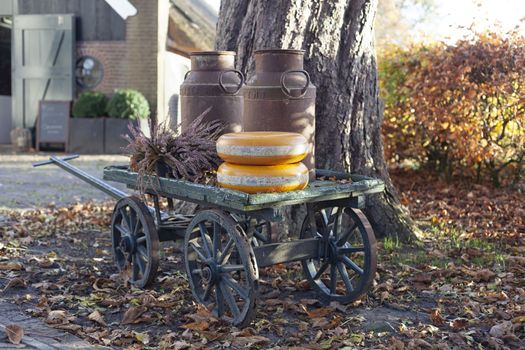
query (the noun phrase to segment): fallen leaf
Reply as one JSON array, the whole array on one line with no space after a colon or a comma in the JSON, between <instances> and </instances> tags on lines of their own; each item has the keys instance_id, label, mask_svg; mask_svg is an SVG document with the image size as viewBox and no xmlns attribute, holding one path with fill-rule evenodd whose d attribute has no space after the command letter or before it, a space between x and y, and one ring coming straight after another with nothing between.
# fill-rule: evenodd
<instances>
[{"instance_id":1,"label":"fallen leaf","mask_svg":"<svg viewBox=\"0 0 525 350\"><path fill-rule=\"evenodd\" d=\"M26 288L26 282L23 278L19 277L17 277L12 279L6 284L6 285L3 290L4 292L9 289L12 288Z\"/></svg>"},{"instance_id":2,"label":"fallen leaf","mask_svg":"<svg viewBox=\"0 0 525 350\"><path fill-rule=\"evenodd\" d=\"M512 334L512 322L510 321L505 321L503 322L495 325L490 329L489 334L493 337L502 339L505 336Z\"/></svg>"},{"instance_id":3,"label":"fallen leaf","mask_svg":"<svg viewBox=\"0 0 525 350\"><path fill-rule=\"evenodd\" d=\"M24 268L22 264L18 262L6 262L8 263L2 262L4 263L0 263L0 270L17 271L23 270Z\"/></svg>"},{"instance_id":4,"label":"fallen leaf","mask_svg":"<svg viewBox=\"0 0 525 350\"><path fill-rule=\"evenodd\" d=\"M463 318L458 318L450 322L450 326L456 331L458 331L466 328L468 324L468 320Z\"/></svg>"},{"instance_id":5,"label":"fallen leaf","mask_svg":"<svg viewBox=\"0 0 525 350\"><path fill-rule=\"evenodd\" d=\"M487 282L489 281L496 276L496 274L490 270L486 269L481 269L483 270L476 271L476 272L473 277L476 281L481 282L479 281Z\"/></svg>"},{"instance_id":6,"label":"fallen leaf","mask_svg":"<svg viewBox=\"0 0 525 350\"><path fill-rule=\"evenodd\" d=\"M242 337L235 337L232 343L232 346L237 347L241 347L248 348L253 345L256 344L262 344L269 343L270 341L271 340L263 336L259 336L255 335L254 336Z\"/></svg>"},{"instance_id":7,"label":"fallen leaf","mask_svg":"<svg viewBox=\"0 0 525 350\"><path fill-rule=\"evenodd\" d=\"M196 321L198 322L194 322L186 324L181 326L183 328L192 330L197 331L204 331L208 329L209 329L209 323L206 321Z\"/></svg>"},{"instance_id":8,"label":"fallen leaf","mask_svg":"<svg viewBox=\"0 0 525 350\"><path fill-rule=\"evenodd\" d=\"M441 314L440 309L435 309L430 312L430 316L432 323L436 326L442 326L445 324L445 320L443 318Z\"/></svg>"},{"instance_id":9,"label":"fallen leaf","mask_svg":"<svg viewBox=\"0 0 525 350\"><path fill-rule=\"evenodd\" d=\"M24 332L23 328L19 326L14 324L10 324L5 327L5 331L8 338L11 343L17 345L21 343L21 339L23 338Z\"/></svg>"},{"instance_id":10,"label":"fallen leaf","mask_svg":"<svg viewBox=\"0 0 525 350\"><path fill-rule=\"evenodd\" d=\"M53 310L48 313L46 320L46 323L51 324L64 324L69 322L66 311L64 310Z\"/></svg>"},{"instance_id":11,"label":"fallen leaf","mask_svg":"<svg viewBox=\"0 0 525 350\"><path fill-rule=\"evenodd\" d=\"M149 343L150 339L149 335L150 334L133 331L133 334L136 340L145 345L146 345Z\"/></svg>"},{"instance_id":12,"label":"fallen leaf","mask_svg":"<svg viewBox=\"0 0 525 350\"><path fill-rule=\"evenodd\" d=\"M147 308L143 306L140 306L136 307L131 307L124 313L121 324L129 324L136 323L140 322L138 320L141 315L147 310Z\"/></svg>"},{"instance_id":13,"label":"fallen leaf","mask_svg":"<svg viewBox=\"0 0 525 350\"><path fill-rule=\"evenodd\" d=\"M305 311L310 318L317 318L324 317L333 313L335 311L330 307L322 307L324 308L319 308L309 311L305 309Z\"/></svg>"},{"instance_id":14,"label":"fallen leaf","mask_svg":"<svg viewBox=\"0 0 525 350\"><path fill-rule=\"evenodd\" d=\"M97 323L103 326L107 326L107 324L104 319L103 317L98 310L95 310L95 311L88 315L88 319Z\"/></svg>"}]
</instances>

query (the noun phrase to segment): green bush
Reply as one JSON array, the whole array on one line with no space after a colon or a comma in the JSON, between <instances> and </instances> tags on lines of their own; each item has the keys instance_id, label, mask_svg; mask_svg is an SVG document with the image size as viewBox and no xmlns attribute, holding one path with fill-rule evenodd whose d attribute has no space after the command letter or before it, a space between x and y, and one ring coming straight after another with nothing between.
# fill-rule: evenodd
<instances>
[{"instance_id":1,"label":"green bush","mask_svg":"<svg viewBox=\"0 0 525 350\"><path fill-rule=\"evenodd\" d=\"M72 115L77 118L87 118L100 117L105 115L106 110L108 102L107 97L103 93L95 91L87 91L89 92L84 92L79 95L78 99L74 102L72 110Z\"/></svg>"},{"instance_id":2,"label":"green bush","mask_svg":"<svg viewBox=\"0 0 525 350\"><path fill-rule=\"evenodd\" d=\"M146 118L150 115L150 110L148 102L142 93L136 90L130 89L117 89L108 103L106 111L109 116L115 118L129 119L133 120Z\"/></svg>"}]
</instances>

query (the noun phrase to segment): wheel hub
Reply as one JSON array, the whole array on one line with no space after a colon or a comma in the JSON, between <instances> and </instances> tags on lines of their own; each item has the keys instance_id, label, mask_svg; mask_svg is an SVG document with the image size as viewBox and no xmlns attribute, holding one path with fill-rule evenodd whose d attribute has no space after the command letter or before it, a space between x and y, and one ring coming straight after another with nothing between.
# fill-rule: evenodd
<instances>
[{"instance_id":1,"label":"wheel hub","mask_svg":"<svg viewBox=\"0 0 525 350\"><path fill-rule=\"evenodd\" d=\"M133 238L129 236L125 236L124 238L123 236L120 242L120 246L123 251L127 253L131 253L133 252L135 247L135 243Z\"/></svg>"},{"instance_id":2,"label":"wheel hub","mask_svg":"<svg viewBox=\"0 0 525 350\"><path fill-rule=\"evenodd\" d=\"M211 284L218 282L220 278L220 269L218 265L213 261L208 261L205 266L202 270L202 277L206 283Z\"/></svg>"},{"instance_id":3,"label":"wheel hub","mask_svg":"<svg viewBox=\"0 0 525 350\"><path fill-rule=\"evenodd\" d=\"M339 254L338 252L339 248L337 245L337 240L333 237L331 237L328 244L328 259L332 264L336 264L338 262L339 258Z\"/></svg>"}]
</instances>

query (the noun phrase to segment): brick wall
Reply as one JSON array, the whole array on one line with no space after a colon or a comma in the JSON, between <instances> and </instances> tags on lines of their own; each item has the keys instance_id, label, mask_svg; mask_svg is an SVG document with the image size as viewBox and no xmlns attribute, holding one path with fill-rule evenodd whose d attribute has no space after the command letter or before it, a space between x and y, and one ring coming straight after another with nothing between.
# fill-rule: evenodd
<instances>
[{"instance_id":1,"label":"brick wall","mask_svg":"<svg viewBox=\"0 0 525 350\"><path fill-rule=\"evenodd\" d=\"M124 64L127 51L126 47L127 45L125 41L84 41L80 42L77 42L77 59L83 56L90 56L94 57L102 63L104 71L103 81L93 89L107 94L111 94L115 89L127 87L127 77L125 73L125 64Z\"/></svg>"},{"instance_id":2,"label":"brick wall","mask_svg":"<svg viewBox=\"0 0 525 350\"><path fill-rule=\"evenodd\" d=\"M137 9L137 15L126 18L126 41L86 41L77 43L77 58L83 55L89 55L95 57L104 65L104 80L94 89L109 94L116 88L123 87L136 89L144 94L150 104L152 112L159 116L160 121L164 119L168 113L164 96L164 63L166 52L166 39L170 4L168 0L129 0Z\"/></svg>"},{"instance_id":3,"label":"brick wall","mask_svg":"<svg viewBox=\"0 0 525 350\"><path fill-rule=\"evenodd\" d=\"M157 112L158 96L158 79L159 75L158 58L159 49L159 7L164 0L159 1L145 0L131 0L130 2L136 7L138 11L137 15L130 17L126 20L126 32L127 52L125 69L125 73L128 78L128 86L142 92L149 101L153 111Z\"/></svg>"}]
</instances>

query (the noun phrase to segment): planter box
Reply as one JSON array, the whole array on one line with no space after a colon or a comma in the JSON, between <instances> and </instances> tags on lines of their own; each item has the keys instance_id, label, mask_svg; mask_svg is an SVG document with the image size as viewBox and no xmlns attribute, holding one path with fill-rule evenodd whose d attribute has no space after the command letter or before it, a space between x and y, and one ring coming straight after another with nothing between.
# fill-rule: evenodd
<instances>
[{"instance_id":1,"label":"planter box","mask_svg":"<svg viewBox=\"0 0 525 350\"><path fill-rule=\"evenodd\" d=\"M10 136L11 127L12 123L12 116L11 112L12 106L12 101L11 96L0 96L0 144L7 144L11 143Z\"/></svg>"},{"instance_id":2,"label":"planter box","mask_svg":"<svg viewBox=\"0 0 525 350\"><path fill-rule=\"evenodd\" d=\"M134 121L127 119L109 118L105 118L104 139L104 152L107 154L124 154L123 149L129 143L125 140L124 135L128 135L130 134L128 126L130 123L136 126L140 123L138 121Z\"/></svg>"},{"instance_id":3,"label":"planter box","mask_svg":"<svg viewBox=\"0 0 525 350\"><path fill-rule=\"evenodd\" d=\"M104 118L70 118L69 144L68 151L69 153L88 154L100 154L104 153Z\"/></svg>"}]
</instances>

